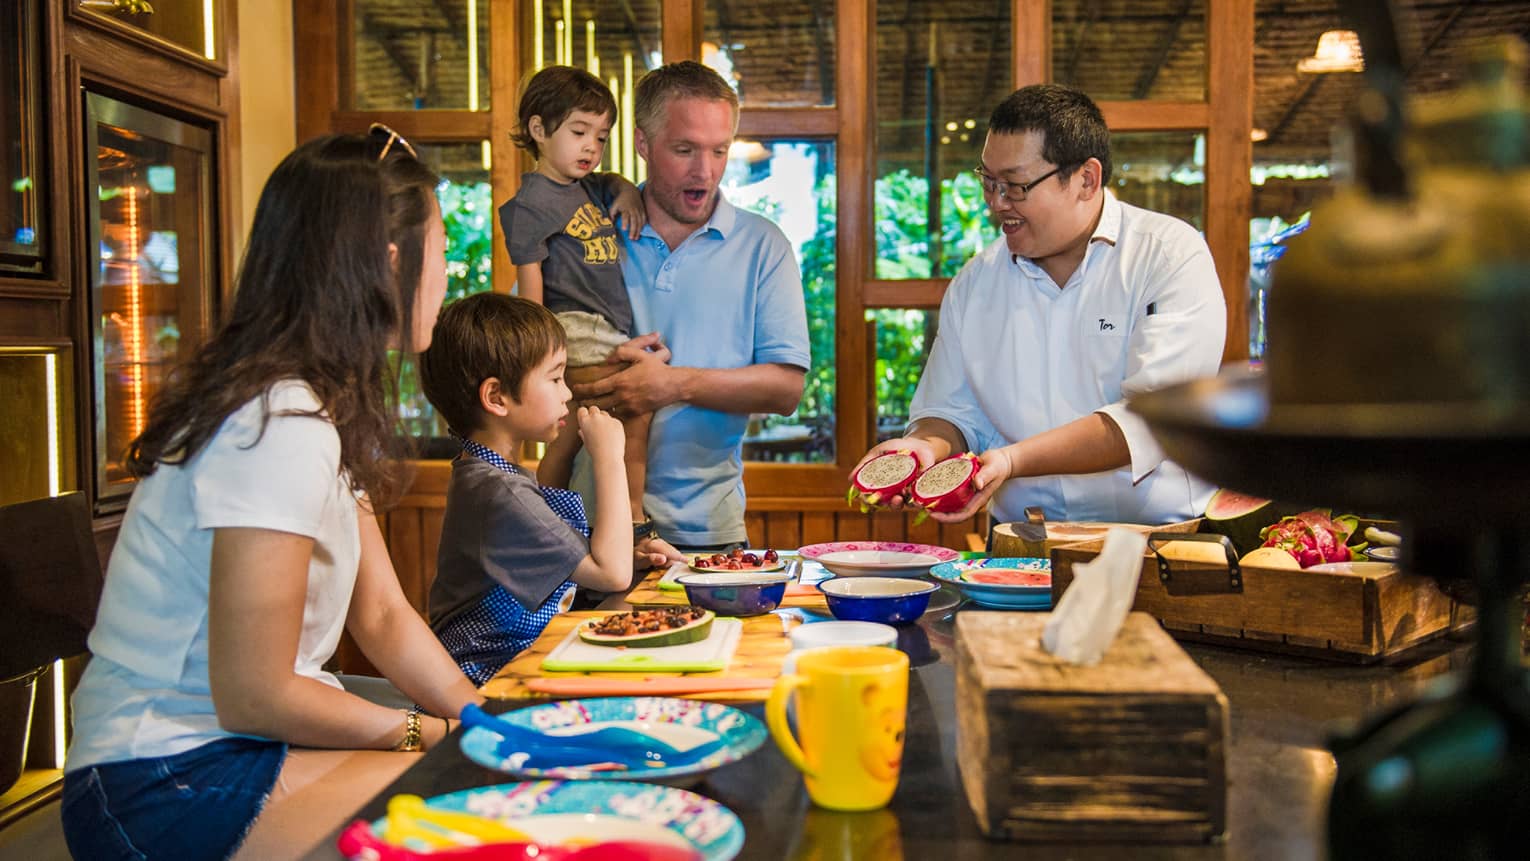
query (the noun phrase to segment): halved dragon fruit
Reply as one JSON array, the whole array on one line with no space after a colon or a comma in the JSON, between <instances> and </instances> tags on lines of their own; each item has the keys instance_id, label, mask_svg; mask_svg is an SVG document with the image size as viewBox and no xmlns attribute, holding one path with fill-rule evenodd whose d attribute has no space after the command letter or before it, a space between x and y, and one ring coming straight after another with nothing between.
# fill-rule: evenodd
<instances>
[{"instance_id":1,"label":"halved dragon fruit","mask_svg":"<svg viewBox=\"0 0 1530 861\"><path fill-rule=\"evenodd\" d=\"M908 489L918 474L919 463L914 454L906 449L884 453L867 461L851 476L852 486L847 496L847 502L853 503L858 493L865 505L876 505L895 496L906 496Z\"/></svg>"},{"instance_id":2,"label":"halved dragon fruit","mask_svg":"<svg viewBox=\"0 0 1530 861\"><path fill-rule=\"evenodd\" d=\"M936 463L920 475L913 485L911 499L914 504L933 512L949 513L961 510L977 492L974 479L980 467L980 462L974 454L964 452Z\"/></svg>"}]
</instances>

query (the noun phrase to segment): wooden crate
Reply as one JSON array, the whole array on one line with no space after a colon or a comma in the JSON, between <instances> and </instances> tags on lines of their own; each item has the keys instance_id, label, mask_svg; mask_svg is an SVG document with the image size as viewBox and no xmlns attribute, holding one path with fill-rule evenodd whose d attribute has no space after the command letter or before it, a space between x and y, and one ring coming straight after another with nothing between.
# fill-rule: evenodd
<instances>
[{"instance_id":1,"label":"wooden crate","mask_svg":"<svg viewBox=\"0 0 1530 861\"><path fill-rule=\"evenodd\" d=\"M1217 685L1147 614L1132 613L1099 664L1087 668L1063 663L1041 649L1040 635L1051 614L968 611L957 615L957 749L963 787L982 830L991 837L1027 841L1204 842L1226 832L1227 701Z\"/></svg>"},{"instance_id":2,"label":"wooden crate","mask_svg":"<svg viewBox=\"0 0 1530 861\"><path fill-rule=\"evenodd\" d=\"M1440 591L1433 578L1393 570L1388 573L1344 573L1244 567L1237 589L1230 586L1227 566L1175 561L1168 584L1160 579L1156 556L1146 552L1133 609L1153 615L1177 638L1365 664L1387 657L1471 623L1473 614ZM1052 553L1054 603L1073 580L1073 565L1095 559L1104 543L1101 539L1055 548ZM1160 531L1191 533L1199 531L1200 519L1159 527Z\"/></svg>"}]
</instances>

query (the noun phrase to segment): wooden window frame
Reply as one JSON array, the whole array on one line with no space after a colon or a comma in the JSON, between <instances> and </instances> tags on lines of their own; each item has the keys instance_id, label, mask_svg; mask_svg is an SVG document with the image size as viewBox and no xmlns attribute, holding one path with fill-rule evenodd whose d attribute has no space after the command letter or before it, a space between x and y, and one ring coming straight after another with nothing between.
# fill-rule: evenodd
<instances>
[{"instance_id":1,"label":"wooden window frame","mask_svg":"<svg viewBox=\"0 0 1530 861\"><path fill-rule=\"evenodd\" d=\"M950 279L888 280L871 278L874 163L875 0L837 0L835 105L826 107L743 109L740 136L826 139L836 144L838 226L836 252L836 462L828 464L746 463L745 479L752 509L783 506L801 510L827 510L842 497L848 473L872 442L871 377L875 357L868 353L867 308L937 308ZM1251 210L1254 0L1207 0L1207 98L1203 101L1104 101L1100 105L1113 132L1192 131L1206 135L1205 232L1227 300L1228 334L1224 360L1247 358L1248 223ZM441 142L489 139L492 143L491 187L494 201L505 200L516 192L523 161L509 141L520 79L519 0L489 0L489 49L492 53L488 111L450 110L371 112L341 111L341 95L349 87L348 34L352 0L294 0L296 43L299 140L328 131L360 131L379 118L414 141ZM1013 29L1011 69L1015 86L1048 81L1051 74L1051 13L1049 0L1010 0ZM699 59L703 28L703 0L661 0L663 60ZM495 291L509 292L514 276L496 223L493 266Z\"/></svg>"}]
</instances>

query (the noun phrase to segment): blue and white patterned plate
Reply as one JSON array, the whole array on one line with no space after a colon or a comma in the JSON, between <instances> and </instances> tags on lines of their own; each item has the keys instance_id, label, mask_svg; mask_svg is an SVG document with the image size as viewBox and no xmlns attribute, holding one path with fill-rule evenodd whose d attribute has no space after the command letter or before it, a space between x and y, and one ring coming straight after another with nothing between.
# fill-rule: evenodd
<instances>
[{"instance_id":1,"label":"blue and white patterned plate","mask_svg":"<svg viewBox=\"0 0 1530 861\"><path fill-rule=\"evenodd\" d=\"M615 763L571 763L554 767L525 767L532 752L500 750L502 735L476 726L464 733L460 745L463 754L476 763L519 777L552 777L568 779L658 779L705 772L740 759L761 747L768 733L760 720L735 708L717 703L665 697L610 697L556 701L504 713L500 717L511 724L551 735L573 735L612 726L625 727L652 736L682 751L722 738L723 746L695 763L674 766L644 765L637 771Z\"/></svg>"},{"instance_id":2,"label":"blue and white patterned plate","mask_svg":"<svg viewBox=\"0 0 1530 861\"><path fill-rule=\"evenodd\" d=\"M728 861L736 856L744 844L744 826L732 811L717 802L688 791L658 785L620 781L555 781L548 780L499 785L455 792L427 799L427 806L438 810L473 814L521 830L539 843L555 844L574 840L641 840L692 848L701 853L705 861ZM372 822L374 833L383 833L385 818ZM405 845L421 850L429 848L406 840Z\"/></svg>"},{"instance_id":3,"label":"blue and white patterned plate","mask_svg":"<svg viewBox=\"0 0 1530 861\"><path fill-rule=\"evenodd\" d=\"M1051 608L1050 560L1039 558L988 558L984 559L942 563L933 567L930 572L936 579L957 586L966 597L980 605L1002 609L1020 609L1043 610ZM1042 573L1047 575L1045 584L1012 584L975 582L967 578L969 572L994 569Z\"/></svg>"}]
</instances>

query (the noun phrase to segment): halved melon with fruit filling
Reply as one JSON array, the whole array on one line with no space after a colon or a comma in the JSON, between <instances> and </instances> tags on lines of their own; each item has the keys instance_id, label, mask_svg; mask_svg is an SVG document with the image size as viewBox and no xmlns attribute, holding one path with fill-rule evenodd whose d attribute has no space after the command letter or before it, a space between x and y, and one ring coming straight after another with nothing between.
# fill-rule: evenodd
<instances>
[{"instance_id":1,"label":"halved melon with fruit filling","mask_svg":"<svg viewBox=\"0 0 1530 861\"><path fill-rule=\"evenodd\" d=\"M715 616L712 611L690 606L681 606L618 613L586 622L578 628L579 637L586 642L601 646L656 647L678 645L704 640L710 633Z\"/></svg>"}]
</instances>

